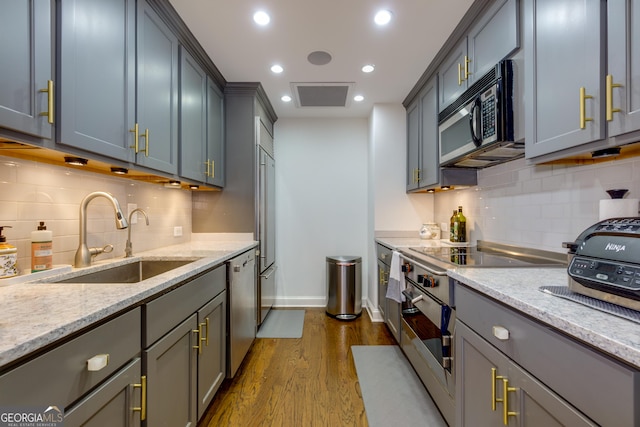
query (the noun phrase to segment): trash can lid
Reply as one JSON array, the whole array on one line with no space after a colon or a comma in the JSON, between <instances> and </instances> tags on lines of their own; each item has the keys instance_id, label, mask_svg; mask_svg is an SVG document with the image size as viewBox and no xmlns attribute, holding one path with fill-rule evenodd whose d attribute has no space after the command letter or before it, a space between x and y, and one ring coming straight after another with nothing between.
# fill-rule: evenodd
<instances>
[{"instance_id":1,"label":"trash can lid","mask_svg":"<svg viewBox=\"0 0 640 427\"><path fill-rule=\"evenodd\" d=\"M357 256L327 256L326 258L327 262L339 263L348 262L354 262L358 263L361 262L362 258Z\"/></svg>"}]
</instances>

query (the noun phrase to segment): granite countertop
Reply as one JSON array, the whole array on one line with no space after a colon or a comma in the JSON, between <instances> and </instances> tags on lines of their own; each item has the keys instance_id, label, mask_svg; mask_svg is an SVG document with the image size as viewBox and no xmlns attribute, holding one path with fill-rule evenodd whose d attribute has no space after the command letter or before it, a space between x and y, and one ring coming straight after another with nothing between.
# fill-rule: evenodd
<instances>
[{"instance_id":1,"label":"granite countertop","mask_svg":"<svg viewBox=\"0 0 640 427\"><path fill-rule=\"evenodd\" d=\"M517 269L511 268L459 268L448 270L448 275L469 287L485 295L550 326L555 329L635 367L640 369L640 325L631 321L552 295L539 291L540 286L567 286L567 274L564 268Z\"/></svg>"},{"instance_id":2,"label":"granite countertop","mask_svg":"<svg viewBox=\"0 0 640 427\"><path fill-rule=\"evenodd\" d=\"M52 276L43 278L39 275L36 281L0 286L0 299L2 306L0 313L0 370L6 365L11 364L36 351L114 314L136 306L142 302L185 280L220 264L256 246L258 241L198 241L142 252L133 257L94 262L89 268L67 269L62 273L53 272ZM186 259L193 262L134 284L107 284L51 283L55 281L136 261L141 259L152 259L163 260Z\"/></svg>"}]
</instances>

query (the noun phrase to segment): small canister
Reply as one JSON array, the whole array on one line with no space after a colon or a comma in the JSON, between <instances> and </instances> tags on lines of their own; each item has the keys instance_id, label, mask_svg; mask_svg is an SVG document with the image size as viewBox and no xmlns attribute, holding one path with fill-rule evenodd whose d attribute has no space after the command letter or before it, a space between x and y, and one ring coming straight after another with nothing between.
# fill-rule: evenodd
<instances>
[{"instance_id":1,"label":"small canister","mask_svg":"<svg viewBox=\"0 0 640 427\"><path fill-rule=\"evenodd\" d=\"M11 228L8 226L0 226L0 278L5 278L12 277L18 275L17 262L17 248L14 246L6 242L6 237L2 233L3 228Z\"/></svg>"},{"instance_id":2,"label":"small canister","mask_svg":"<svg viewBox=\"0 0 640 427\"><path fill-rule=\"evenodd\" d=\"M428 222L423 224L421 228L419 233L421 239L440 239L440 228L437 224L432 222Z\"/></svg>"}]
</instances>

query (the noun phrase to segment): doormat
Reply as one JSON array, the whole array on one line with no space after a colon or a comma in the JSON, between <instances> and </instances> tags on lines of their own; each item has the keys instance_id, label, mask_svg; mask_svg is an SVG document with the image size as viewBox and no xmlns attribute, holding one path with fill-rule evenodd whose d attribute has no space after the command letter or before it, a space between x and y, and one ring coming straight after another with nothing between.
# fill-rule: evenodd
<instances>
[{"instance_id":1,"label":"doormat","mask_svg":"<svg viewBox=\"0 0 640 427\"><path fill-rule=\"evenodd\" d=\"M267 316L265 321L260 327L257 333L257 338L301 338L303 330L305 310L282 310L272 309Z\"/></svg>"},{"instance_id":2,"label":"doormat","mask_svg":"<svg viewBox=\"0 0 640 427\"><path fill-rule=\"evenodd\" d=\"M420 380L399 347L394 345L371 345L369 346L351 346L351 347L369 426L374 427L378 426L383 427L398 425L440 427L447 427L447 424L440 413Z\"/></svg>"}]
</instances>

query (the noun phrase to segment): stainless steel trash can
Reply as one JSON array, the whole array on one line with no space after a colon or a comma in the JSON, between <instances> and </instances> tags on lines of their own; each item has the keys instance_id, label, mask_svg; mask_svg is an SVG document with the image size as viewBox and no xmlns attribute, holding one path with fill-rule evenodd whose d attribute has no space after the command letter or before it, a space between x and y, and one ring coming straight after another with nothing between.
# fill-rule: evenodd
<instances>
[{"instance_id":1,"label":"stainless steel trash can","mask_svg":"<svg viewBox=\"0 0 640 427\"><path fill-rule=\"evenodd\" d=\"M361 280L362 274L361 257L351 256L333 256L331 257L326 257L326 263L328 298L326 310L327 315L342 320L352 320L361 315L362 309L362 301Z\"/></svg>"}]
</instances>

